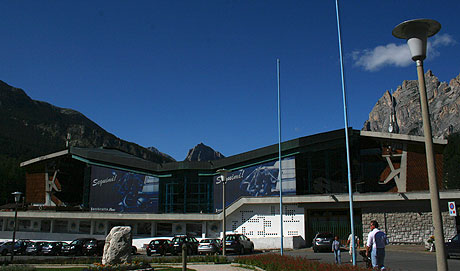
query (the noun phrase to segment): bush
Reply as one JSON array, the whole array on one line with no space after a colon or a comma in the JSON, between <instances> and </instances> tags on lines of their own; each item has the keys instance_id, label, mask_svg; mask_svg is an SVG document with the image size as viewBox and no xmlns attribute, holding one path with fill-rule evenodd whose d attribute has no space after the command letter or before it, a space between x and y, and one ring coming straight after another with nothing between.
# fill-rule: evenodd
<instances>
[{"instance_id":1,"label":"bush","mask_svg":"<svg viewBox=\"0 0 460 271\"><path fill-rule=\"evenodd\" d=\"M341 271L363 271L368 269L347 264L339 265L333 264L323 263L316 261L309 260L302 257L282 256L278 254L262 254L264 255L241 256L236 258L235 262L242 264L253 265L261 268L267 271L294 271L299 270L306 271L304 270L325 271L330 271L334 270Z\"/></svg>"}]
</instances>

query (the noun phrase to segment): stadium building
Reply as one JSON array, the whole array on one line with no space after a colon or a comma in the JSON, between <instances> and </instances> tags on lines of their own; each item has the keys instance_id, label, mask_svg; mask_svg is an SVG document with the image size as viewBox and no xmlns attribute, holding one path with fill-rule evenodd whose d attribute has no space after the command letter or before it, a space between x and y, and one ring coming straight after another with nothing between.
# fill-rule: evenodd
<instances>
[{"instance_id":1,"label":"stadium building","mask_svg":"<svg viewBox=\"0 0 460 271\"><path fill-rule=\"evenodd\" d=\"M36 240L70 240L81 237L104 238L113 226L129 225L133 228L135 244L140 247L146 240L156 237L171 237L177 234L191 234L201 238L222 236L222 185L218 180L218 169L229 169L226 187L226 231L243 233L253 241L256 249L280 248L280 217L278 144L213 161L179 162L157 164L114 149L70 147L62 151L35 158L20 164L26 171L25 201L19 210L17 238ZM366 239L370 220L377 219L392 243L424 243L433 233L423 137L354 130L350 130L349 137L354 199L355 231L361 240ZM296 248L309 245L316 232L332 232L345 239L350 231L348 184L344 129L299 138L282 143L283 219L284 248ZM460 190L442 190L442 152L448 141L435 139L434 144L445 237L450 239L460 228L460 220L448 213L448 202L459 202ZM11 239L14 222L14 209L0 211L0 239Z\"/></svg>"}]
</instances>

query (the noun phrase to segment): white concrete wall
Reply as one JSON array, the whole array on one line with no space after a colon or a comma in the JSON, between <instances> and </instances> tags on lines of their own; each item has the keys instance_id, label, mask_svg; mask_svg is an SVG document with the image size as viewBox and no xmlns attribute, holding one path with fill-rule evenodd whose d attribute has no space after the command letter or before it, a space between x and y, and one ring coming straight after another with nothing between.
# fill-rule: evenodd
<instances>
[{"instance_id":1,"label":"white concrete wall","mask_svg":"<svg viewBox=\"0 0 460 271\"><path fill-rule=\"evenodd\" d=\"M255 249L273 249L280 248L280 223L279 204L248 204L242 206L237 210L228 216L226 220L226 228L227 232L243 233L254 242ZM303 246L305 238L305 232L304 209L295 204L283 204L283 231L285 239L282 244L287 248L293 248Z\"/></svg>"}]
</instances>

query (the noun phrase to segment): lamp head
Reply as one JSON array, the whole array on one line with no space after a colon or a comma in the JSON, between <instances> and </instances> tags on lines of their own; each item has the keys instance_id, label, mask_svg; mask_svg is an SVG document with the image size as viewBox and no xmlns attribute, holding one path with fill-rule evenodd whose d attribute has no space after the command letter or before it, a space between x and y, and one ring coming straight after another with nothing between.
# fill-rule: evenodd
<instances>
[{"instance_id":1,"label":"lamp head","mask_svg":"<svg viewBox=\"0 0 460 271\"><path fill-rule=\"evenodd\" d=\"M13 195L15 199L15 203L18 203L20 200L20 198L22 194L21 192L13 192L12 195Z\"/></svg>"},{"instance_id":2,"label":"lamp head","mask_svg":"<svg viewBox=\"0 0 460 271\"><path fill-rule=\"evenodd\" d=\"M426 56L427 38L432 36L436 34L441 28L441 24L435 20L429 19L417 19L413 20L406 21L398 25L393 29L392 34L397 38L406 39L412 56L412 60L424 60Z\"/></svg>"}]
</instances>

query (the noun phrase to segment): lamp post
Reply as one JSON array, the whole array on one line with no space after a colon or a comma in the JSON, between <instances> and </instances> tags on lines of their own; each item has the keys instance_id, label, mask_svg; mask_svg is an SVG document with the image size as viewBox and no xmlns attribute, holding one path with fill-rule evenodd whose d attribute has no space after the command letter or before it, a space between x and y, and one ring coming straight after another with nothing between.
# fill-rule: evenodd
<instances>
[{"instance_id":1,"label":"lamp post","mask_svg":"<svg viewBox=\"0 0 460 271\"><path fill-rule=\"evenodd\" d=\"M226 195L225 191L225 187L227 180L227 175L229 171L229 170L224 169L220 169L216 172L221 175L221 178L220 183L222 183L222 206L223 210L222 229L223 234L222 245L222 255L226 257L226 202L225 195Z\"/></svg>"},{"instance_id":2,"label":"lamp post","mask_svg":"<svg viewBox=\"0 0 460 271\"><path fill-rule=\"evenodd\" d=\"M17 226L17 216L18 204L20 200L20 198L22 194L21 192L15 192L11 194L14 196L15 202L15 211L14 224L12 242L11 260L12 263L13 261L14 256L15 238Z\"/></svg>"},{"instance_id":3,"label":"lamp post","mask_svg":"<svg viewBox=\"0 0 460 271\"><path fill-rule=\"evenodd\" d=\"M429 111L424 74L423 61L426 57L427 38L436 34L441 28L440 23L434 20L428 19L416 19L403 22L393 29L392 34L397 38L406 39L412 56L412 60L416 62L420 95L420 100L422 111L422 115L425 143L428 176L432 214L435 237L437 268L438 271L448 270L445 249L443 229L442 219L440 209L439 191L438 187L433 149L432 133L429 116Z\"/></svg>"}]
</instances>

